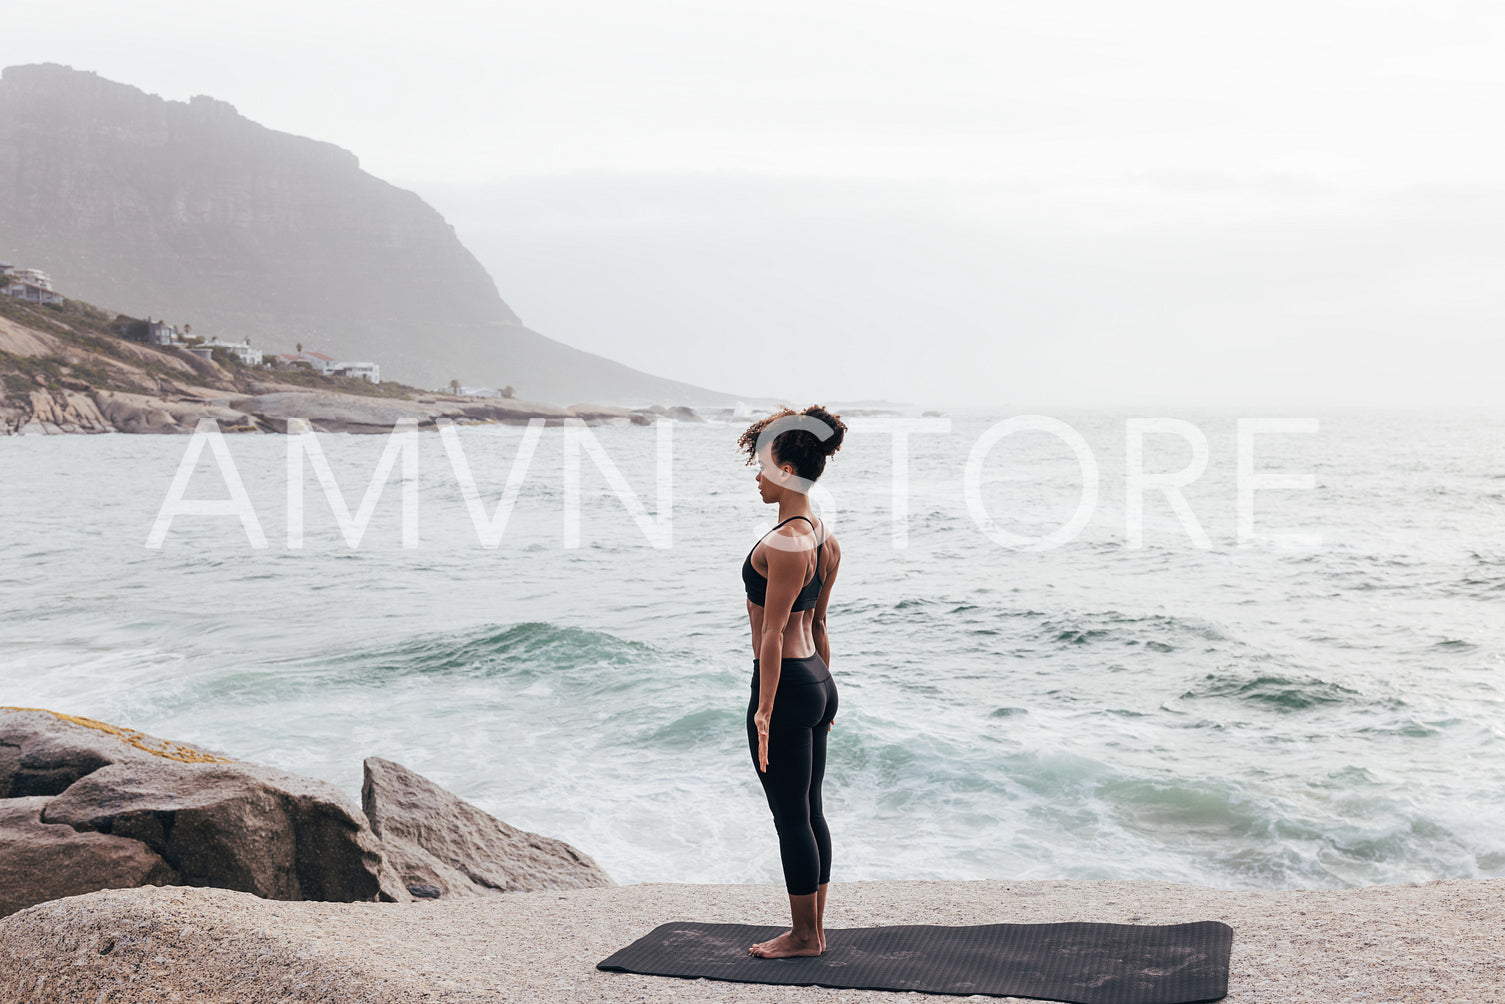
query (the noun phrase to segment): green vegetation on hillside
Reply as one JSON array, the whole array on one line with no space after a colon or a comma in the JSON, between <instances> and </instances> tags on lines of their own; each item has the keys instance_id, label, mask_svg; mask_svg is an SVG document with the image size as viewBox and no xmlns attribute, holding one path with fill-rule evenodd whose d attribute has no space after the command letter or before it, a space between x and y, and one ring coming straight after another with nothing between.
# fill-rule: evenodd
<instances>
[{"instance_id":1,"label":"green vegetation on hillside","mask_svg":"<svg viewBox=\"0 0 1505 1004\"><path fill-rule=\"evenodd\" d=\"M63 388L65 379L89 385L96 389L140 392L142 388L136 383L121 379L115 370L104 364L104 359L114 359L165 380L185 380L186 374L163 359L160 363L145 353L139 358L122 344L123 340L114 333L115 317L83 301L65 300L63 304L45 306L30 304L9 296L0 295L0 315L22 326L54 336L66 345L88 355L103 358L98 361L70 361L56 356L18 356L0 350L0 375L8 396L23 396L39 386L54 390Z\"/></svg>"},{"instance_id":2,"label":"green vegetation on hillside","mask_svg":"<svg viewBox=\"0 0 1505 1004\"><path fill-rule=\"evenodd\" d=\"M138 319L112 314L82 301L66 300L60 305L38 305L0 294L0 315L22 326L54 336L78 356L72 361L58 354L42 357L20 356L0 350L0 399L24 397L39 386L58 391L66 387L141 393L155 390L108 364L111 359L163 382L213 387L230 393L253 394L263 392L265 383L277 383L365 396L403 399L425 391L392 380L375 385L359 377L322 375L304 366L281 368L248 366L226 348L214 347L211 358L229 374L230 380L208 374L181 350L126 341L117 331ZM195 369L190 373L172 364L171 360L182 360Z\"/></svg>"}]
</instances>

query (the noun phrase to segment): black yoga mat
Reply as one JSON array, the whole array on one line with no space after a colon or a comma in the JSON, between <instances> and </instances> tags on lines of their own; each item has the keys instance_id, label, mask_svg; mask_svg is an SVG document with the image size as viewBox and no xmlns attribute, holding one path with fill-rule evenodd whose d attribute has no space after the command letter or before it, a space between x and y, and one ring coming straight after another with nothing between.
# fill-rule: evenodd
<instances>
[{"instance_id":1,"label":"black yoga mat","mask_svg":"<svg viewBox=\"0 0 1505 1004\"><path fill-rule=\"evenodd\" d=\"M827 950L819 957L764 959L748 955L749 945L773 938L788 928L749 925L678 922L664 924L596 965L597 969L686 978L706 978L738 982L970 995L1012 996L1084 1004L1188 1004L1226 997L1232 928L1216 921L1163 926L1081 923L956 926L918 925L826 930Z\"/></svg>"}]
</instances>

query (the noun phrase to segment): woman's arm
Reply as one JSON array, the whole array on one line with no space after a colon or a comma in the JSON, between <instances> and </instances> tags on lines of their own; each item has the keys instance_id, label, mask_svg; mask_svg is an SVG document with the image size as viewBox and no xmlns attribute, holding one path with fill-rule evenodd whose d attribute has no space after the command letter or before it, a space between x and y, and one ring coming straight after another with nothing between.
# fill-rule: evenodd
<instances>
[{"instance_id":1,"label":"woman's arm","mask_svg":"<svg viewBox=\"0 0 1505 1004\"><path fill-rule=\"evenodd\" d=\"M784 635L790 616L792 605L801 586L806 563L803 552L778 546L767 547L768 568L761 636L758 647L760 688L755 721L759 734L759 769L767 771L767 734L781 669Z\"/></svg>"}]
</instances>

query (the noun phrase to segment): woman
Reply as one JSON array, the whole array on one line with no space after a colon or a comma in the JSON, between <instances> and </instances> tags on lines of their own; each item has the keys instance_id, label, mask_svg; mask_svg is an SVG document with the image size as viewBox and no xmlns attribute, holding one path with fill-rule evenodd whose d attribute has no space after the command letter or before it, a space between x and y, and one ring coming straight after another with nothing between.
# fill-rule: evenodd
<instances>
[{"instance_id":1,"label":"woman","mask_svg":"<svg viewBox=\"0 0 1505 1004\"><path fill-rule=\"evenodd\" d=\"M791 930L749 948L751 955L766 958L821 955L825 948L823 917L831 865L831 843L820 800L828 736L837 708L837 691L829 670L830 653L825 614L842 555L835 537L812 515L807 492L823 472L826 459L840 448L847 426L821 406L813 406L798 414L787 408L751 425L738 441L760 468L756 480L764 504L778 504L779 523L752 548L742 566L754 655L747 721L749 748L774 819L792 918Z\"/></svg>"}]
</instances>

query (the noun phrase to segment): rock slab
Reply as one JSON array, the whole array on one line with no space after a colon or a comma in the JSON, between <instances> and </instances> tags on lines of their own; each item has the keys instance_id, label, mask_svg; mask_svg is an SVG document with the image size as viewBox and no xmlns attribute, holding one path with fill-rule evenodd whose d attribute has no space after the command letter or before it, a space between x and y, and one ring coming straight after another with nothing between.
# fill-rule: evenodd
<instances>
[{"instance_id":1,"label":"rock slab","mask_svg":"<svg viewBox=\"0 0 1505 1004\"><path fill-rule=\"evenodd\" d=\"M0 708L0 848L17 875L6 882L1 916L31 904L84 891L81 884L97 888L166 882L240 890L269 899L351 901L412 899L387 866L380 843L363 813L343 792L323 782L101 722L40 709ZM77 869L17 866L76 859L89 862Z\"/></svg>"},{"instance_id":2,"label":"rock slab","mask_svg":"<svg viewBox=\"0 0 1505 1004\"><path fill-rule=\"evenodd\" d=\"M563 841L521 830L495 818L404 766L377 756L364 760L362 808L382 842L392 868L409 891L425 886L437 889L443 898L491 895L512 892L611 886L616 884L590 857ZM413 894L430 898L432 894L425 890Z\"/></svg>"},{"instance_id":3,"label":"rock slab","mask_svg":"<svg viewBox=\"0 0 1505 1004\"><path fill-rule=\"evenodd\" d=\"M44 809L53 799L45 795L0 799L0 917L48 899L85 894L98 890L178 883L179 876L165 860L140 841L93 831L79 832L69 825L48 823L42 819Z\"/></svg>"}]
</instances>

